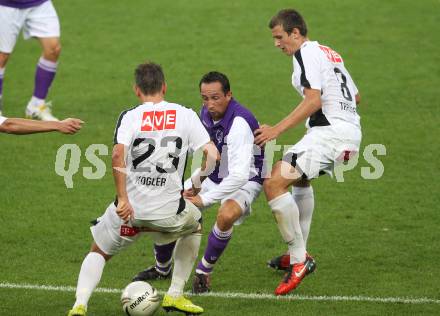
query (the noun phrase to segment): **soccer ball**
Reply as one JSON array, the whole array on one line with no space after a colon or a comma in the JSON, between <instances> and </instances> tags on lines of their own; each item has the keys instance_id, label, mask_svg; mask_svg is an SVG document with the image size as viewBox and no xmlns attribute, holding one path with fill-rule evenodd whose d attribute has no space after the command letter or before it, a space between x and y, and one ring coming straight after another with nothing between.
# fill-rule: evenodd
<instances>
[{"instance_id":1,"label":"soccer ball","mask_svg":"<svg viewBox=\"0 0 440 316\"><path fill-rule=\"evenodd\" d=\"M123 291L121 297L121 302L123 307L123 311L130 316L149 316L154 314L159 307L160 303L160 298L158 294L156 289L152 287L149 283L141 281L136 281L129 284Z\"/></svg>"}]
</instances>

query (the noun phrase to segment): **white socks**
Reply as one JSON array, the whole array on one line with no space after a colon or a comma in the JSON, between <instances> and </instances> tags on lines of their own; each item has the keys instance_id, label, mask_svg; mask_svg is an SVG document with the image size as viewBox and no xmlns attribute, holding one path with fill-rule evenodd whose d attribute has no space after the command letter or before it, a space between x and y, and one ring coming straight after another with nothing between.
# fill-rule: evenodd
<instances>
[{"instance_id":1,"label":"white socks","mask_svg":"<svg viewBox=\"0 0 440 316\"><path fill-rule=\"evenodd\" d=\"M77 287L76 292L76 301L74 307L81 305L87 306L90 297L100 280L103 272L104 267L106 262L103 256L95 252L90 252L85 258L82 264L78 279Z\"/></svg>"},{"instance_id":2,"label":"white socks","mask_svg":"<svg viewBox=\"0 0 440 316\"><path fill-rule=\"evenodd\" d=\"M286 192L268 202L276 219L280 232L284 240L288 245L291 264L304 262L306 252L303 238L300 224L299 223L299 211L295 201L290 193Z\"/></svg>"},{"instance_id":3,"label":"white socks","mask_svg":"<svg viewBox=\"0 0 440 316\"><path fill-rule=\"evenodd\" d=\"M292 195L298 207L299 211L299 221L301 228L302 233L305 247L307 248L307 242L310 230L310 226L311 224L314 207L314 194L312 186L306 187L293 187Z\"/></svg>"},{"instance_id":4,"label":"white socks","mask_svg":"<svg viewBox=\"0 0 440 316\"><path fill-rule=\"evenodd\" d=\"M0 114L2 110L1 106L2 107L1 101L2 97L3 85L3 80L5 69L6 68L0 68Z\"/></svg>"},{"instance_id":5,"label":"white socks","mask_svg":"<svg viewBox=\"0 0 440 316\"><path fill-rule=\"evenodd\" d=\"M34 96L32 96L28 104L28 107L36 107L41 105L45 103L45 100L44 99L40 99Z\"/></svg>"},{"instance_id":6,"label":"white socks","mask_svg":"<svg viewBox=\"0 0 440 316\"><path fill-rule=\"evenodd\" d=\"M184 287L190 276L195 262L197 257L200 245L201 237L201 233L195 233L179 238L176 244L174 255L174 268L172 278L171 285L167 293L174 297L178 297L183 295Z\"/></svg>"}]
</instances>

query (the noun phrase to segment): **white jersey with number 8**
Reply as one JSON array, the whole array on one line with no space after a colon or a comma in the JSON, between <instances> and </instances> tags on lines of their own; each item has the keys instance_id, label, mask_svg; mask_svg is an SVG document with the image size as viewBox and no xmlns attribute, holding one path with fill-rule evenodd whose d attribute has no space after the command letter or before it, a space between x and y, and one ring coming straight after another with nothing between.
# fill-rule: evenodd
<instances>
[{"instance_id":1,"label":"white jersey with number 8","mask_svg":"<svg viewBox=\"0 0 440 316\"><path fill-rule=\"evenodd\" d=\"M185 205L181 193L183 186L183 180L188 151L194 152L210 141L209 135L195 112L178 104L163 101L155 104L148 102L121 113L115 130L114 143L125 145L128 151L126 166L127 178L126 186L129 200L134 210L135 219L150 220L161 219L175 215Z\"/></svg>"},{"instance_id":2,"label":"white jersey with number 8","mask_svg":"<svg viewBox=\"0 0 440 316\"><path fill-rule=\"evenodd\" d=\"M309 128L316 126L325 126L332 125L340 120L353 124L360 128L360 118L356 110L356 102L355 97L358 93L358 89L344 65L342 57L336 52L330 48L322 45L315 41L306 41L295 54L293 60L294 68L294 72L292 76L292 83L295 89L304 97L304 88L316 89L321 91L321 96L322 108L311 116L306 122L306 126Z\"/></svg>"}]
</instances>

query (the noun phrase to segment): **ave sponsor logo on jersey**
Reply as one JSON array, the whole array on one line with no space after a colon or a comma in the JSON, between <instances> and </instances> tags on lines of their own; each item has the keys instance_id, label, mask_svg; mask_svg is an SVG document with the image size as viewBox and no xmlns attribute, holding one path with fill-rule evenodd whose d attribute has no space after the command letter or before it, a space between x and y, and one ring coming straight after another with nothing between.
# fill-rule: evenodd
<instances>
[{"instance_id":1,"label":"ave sponsor logo on jersey","mask_svg":"<svg viewBox=\"0 0 440 316\"><path fill-rule=\"evenodd\" d=\"M340 63L343 61L341 56L336 52L327 46L319 45L319 47L326 55L329 61L333 62L334 63Z\"/></svg>"},{"instance_id":2,"label":"ave sponsor logo on jersey","mask_svg":"<svg viewBox=\"0 0 440 316\"><path fill-rule=\"evenodd\" d=\"M149 131L168 130L175 129L176 123L176 110L167 110L165 111L152 111L144 112L143 114L141 127L141 131Z\"/></svg>"}]
</instances>

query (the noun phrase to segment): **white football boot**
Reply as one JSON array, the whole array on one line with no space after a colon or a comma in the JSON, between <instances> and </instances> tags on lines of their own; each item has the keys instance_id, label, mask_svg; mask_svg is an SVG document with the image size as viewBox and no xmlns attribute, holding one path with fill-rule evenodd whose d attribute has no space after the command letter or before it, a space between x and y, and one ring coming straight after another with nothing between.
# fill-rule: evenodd
<instances>
[{"instance_id":1,"label":"white football boot","mask_svg":"<svg viewBox=\"0 0 440 316\"><path fill-rule=\"evenodd\" d=\"M29 102L26 108L25 115L26 113L26 118L30 119L34 119L44 121L59 121L59 119L52 115L51 109L52 105L51 102L46 102L36 106Z\"/></svg>"}]
</instances>

